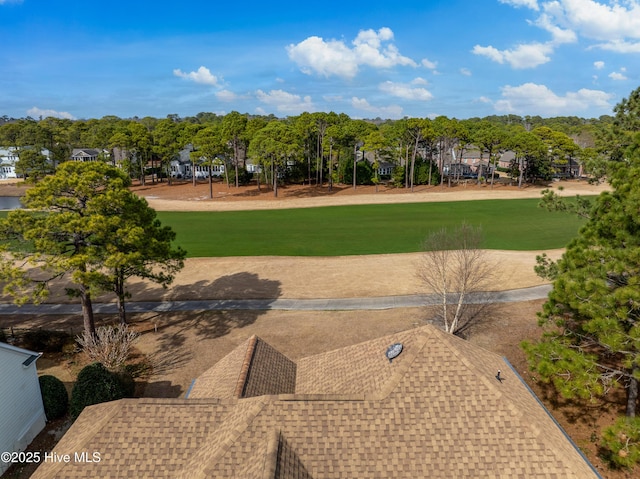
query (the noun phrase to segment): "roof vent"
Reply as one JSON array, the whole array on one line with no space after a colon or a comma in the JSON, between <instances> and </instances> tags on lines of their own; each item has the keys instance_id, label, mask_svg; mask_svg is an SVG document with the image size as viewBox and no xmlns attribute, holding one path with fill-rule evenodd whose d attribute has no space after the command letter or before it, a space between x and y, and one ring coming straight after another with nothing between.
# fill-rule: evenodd
<instances>
[{"instance_id":1,"label":"roof vent","mask_svg":"<svg viewBox=\"0 0 640 479\"><path fill-rule=\"evenodd\" d=\"M391 363L393 359L400 355L403 349L403 345L400 343L395 343L388 347L388 348L385 354L389 361Z\"/></svg>"}]
</instances>

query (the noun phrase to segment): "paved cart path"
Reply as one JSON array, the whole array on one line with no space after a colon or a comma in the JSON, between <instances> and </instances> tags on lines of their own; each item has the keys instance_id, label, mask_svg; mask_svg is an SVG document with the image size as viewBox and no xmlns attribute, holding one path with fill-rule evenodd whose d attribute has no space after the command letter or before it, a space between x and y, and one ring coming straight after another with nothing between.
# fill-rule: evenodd
<instances>
[{"instance_id":1,"label":"paved cart path","mask_svg":"<svg viewBox=\"0 0 640 479\"><path fill-rule=\"evenodd\" d=\"M127 302L126 307L128 313L186 311L223 310L273 310L318 311L377 310L417 307L440 304L440 297L432 294L352 298L300 299L241 299L166 301L158 302ZM501 303L527 301L546 298L551 288L551 284L532 287L495 292L469 294L467 303ZM21 306L5 303L0 305L0 315L81 314L80 304L42 304L38 305L28 304ZM116 303L94 303L94 313L113 314L117 313Z\"/></svg>"}]
</instances>

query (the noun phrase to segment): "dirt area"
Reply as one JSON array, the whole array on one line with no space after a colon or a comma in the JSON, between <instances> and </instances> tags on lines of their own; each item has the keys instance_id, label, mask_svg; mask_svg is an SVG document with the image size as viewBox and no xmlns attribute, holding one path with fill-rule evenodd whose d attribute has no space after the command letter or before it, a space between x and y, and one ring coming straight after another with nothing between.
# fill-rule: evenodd
<instances>
[{"instance_id":1,"label":"dirt area","mask_svg":"<svg viewBox=\"0 0 640 479\"><path fill-rule=\"evenodd\" d=\"M273 191L262 184L259 192L255 185L238 187L230 186L216 179L213 183L213 198L211 198L208 181L198 181L195 186L190 182L174 180L172 184L147 182L146 185L134 185L132 189L141 196L145 197L151 206L157 210L170 211L225 211L247 209L265 209L310 207L340 205L442 201L457 201L481 199L539 198L542 190L550 187L559 194L565 196L596 194L607 189L608 184L592 185L585 181L567 181L553 182L548 185L528 185L522 188L510 184L508 180L502 179L493 186L485 184L479 185L471 181L454 185L429 186L421 185L415 187L413 192L402 188L395 188L388 186L359 186L354 190L352 186L342 185L334 185L331 192L326 184L322 186L308 185L292 185L278 187L278 197L274 197Z\"/></svg>"},{"instance_id":2,"label":"dirt area","mask_svg":"<svg viewBox=\"0 0 640 479\"><path fill-rule=\"evenodd\" d=\"M424 324L434 313L425 307L377 311L298 312L294 311L209 311L134 315L130 318L134 327L143 332L136 344L137 358L148 358L152 371L141 379L140 390L147 397L183 397L195 378L251 335L256 334L293 359L334 349ZM255 298L314 298L400 295L421 292L415 274L419 254L361 256L338 258L294 258L282 257L189 259L171 288L163 290L141 282L132 286L134 300L172 299ZM374 187L335 187L333 192L313 186L294 186L281 189L278 200L264 187L261 193L254 186L237 189L214 183L214 200L208 199L209 184L202 182L194 187L191 183L136 186L134 190L147 198L151 206L159 210L227 210L302 207L343 204L464 200L487 198L539 197L542 187L530 187L522 190L502 184L493 188L469 184L450 188L418 187L414 193L380 187L377 194ZM495 305L483 323L470 332L470 341L506 357L553 413L556 418L605 478L614 479L638 477L632 473L608 470L596 454L599 432L623 410L622 398L614 397L607 402L590 405L561 401L529 373L519 342L540 337L536 314L543 304L541 300ZM532 270L537 252L492 251L490 257L500 275L495 289L509 289L542 284ZM74 360L48 362L44 357L37 363L42 374L54 374L70 384L81 364ZM597 194L607 186L592 187L585 182L562 182L564 195ZM80 318L31 318L34 325L45 321L62 326L78 322ZM561 249L548 252L553 257L560 255Z\"/></svg>"}]
</instances>

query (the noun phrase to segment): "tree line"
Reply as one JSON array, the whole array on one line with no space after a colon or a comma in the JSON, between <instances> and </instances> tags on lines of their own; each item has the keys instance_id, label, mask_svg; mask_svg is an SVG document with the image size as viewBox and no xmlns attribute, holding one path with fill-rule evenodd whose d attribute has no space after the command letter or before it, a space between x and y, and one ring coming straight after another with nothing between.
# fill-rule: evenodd
<instances>
[{"instance_id":1,"label":"tree line","mask_svg":"<svg viewBox=\"0 0 640 479\"><path fill-rule=\"evenodd\" d=\"M492 182L498 160L505 151L512 151L513 157L507 169L519 185L538 180L548 180L563 166L580 163L589 173L598 174L604 161L617 148L614 117L605 116L590 120L573 117L549 118L510 115L460 120L443 116L435 118L406 118L399 120L362 120L331 112L304 113L293 117L255 116L234 111L225 115L206 113L184 118L172 114L163 119L149 117L126 119L113 116L86 120L47 118L36 120L32 118L10 119L0 123L0 146L17 148L19 155L17 171L37 181L61 163L70 159L73 148L92 148L112 153L104 157L115 161L114 151L119 151L118 165L132 178L137 178L142 182L166 177L171 182L171 163L188 144L192 148L191 159L193 168L211 169L215 164L224 164L227 183L239 186L255 179L259 189L262 182L267 183L277 195L278 182L287 181L319 185L328 184L377 184L381 179L377 168L384 162L394 166L393 175L384 179L396 186L411 189L418 184L437 184L444 181L443 172L446 164L461 162L465 153L474 150L488 167L484 180ZM247 172L248 161L262 173L254 175ZM38 152L44 148L49 150L51 163ZM366 151L369 161L361 161Z\"/></svg>"},{"instance_id":2,"label":"tree line","mask_svg":"<svg viewBox=\"0 0 640 479\"><path fill-rule=\"evenodd\" d=\"M597 166L608 179L612 190L600 194L594 201L582 197L570 203L550 191L545 191L541 205L551 210L571 212L587 219L576 238L569 243L561 259L554 263L543 255L539 257L536 272L542 277L553 280L553 288L539 315L544 334L539 341L522 343L531 367L543 382L551 383L560 396L570 399L579 398L603 406L617 389L624 391L624 416L604 431L600 444L605 458L616 466L631 467L640 461L640 419L637 412L640 401L640 87L614 107L615 116L608 132L608 149L602 152L604 161Z\"/></svg>"}]
</instances>

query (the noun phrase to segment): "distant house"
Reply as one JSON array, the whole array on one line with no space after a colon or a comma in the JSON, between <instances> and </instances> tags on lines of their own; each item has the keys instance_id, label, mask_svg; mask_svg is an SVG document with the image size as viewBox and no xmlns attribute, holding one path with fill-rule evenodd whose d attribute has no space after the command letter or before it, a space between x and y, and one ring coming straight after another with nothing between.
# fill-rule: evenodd
<instances>
[{"instance_id":1,"label":"distant house","mask_svg":"<svg viewBox=\"0 0 640 479\"><path fill-rule=\"evenodd\" d=\"M396 166L395 164L390 162L383 159L378 159L377 164L378 164L377 173L378 177L388 177L392 176ZM365 151L364 156L365 160L373 166L376 161L375 152L371 151Z\"/></svg>"},{"instance_id":2,"label":"distant house","mask_svg":"<svg viewBox=\"0 0 640 479\"><path fill-rule=\"evenodd\" d=\"M109 153L105 150L94 149L88 148L76 148L72 150L71 160L76 161L83 162L100 161Z\"/></svg>"},{"instance_id":3,"label":"distant house","mask_svg":"<svg viewBox=\"0 0 640 479\"><path fill-rule=\"evenodd\" d=\"M15 167L16 164L19 159L18 154L18 150L14 147L7 148L0 148L0 178L5 179L14 178L18 177Z\"/></svg>"},{"instance_id":4,"label":"distant house","mask_svg":"<svg viewBox=\"0 0 640 479\"><path fill-rule=\"evenodd\" d=\"M445 164L442 172L444 176L447 176L459 178L477 178L477 175L470 165L465 163L454 163L450 164Z\"/></svg>"},{"instance_id":5,"label":"distant house","mask_svg":"<svg viewBox=\"0 0 640 479\"><path fill-rule=\"evenodd\" d=\"M252 159L247 159L245 162L245 167L247 171L248 172L253 174L262 172L262 166L259 164L254 163Z\"/></svg>"},{"instance_id":6,"label":"distant house","mask_svg":"<svg viewBox=\"0 0 640 479\"><path fill-rule=\"evenodd\" d=\"M195 172L195 177L198 179L208 178L209 174L209 166L202 164L204 162L204 158L200 158L200 163L196 163L194 171L193 162L191 158L191 154L194 150L192 145L190 143L178 153L177 158L171 161L170 166L171 172L171 176L175 178L192 178ZM214 177L222 177L225 173L225 166L223 160L215 161L211 168L211 175Z\"/></svg>"},{"instance_id":7,"label":"distant house","mask_svg":"<svg viewBox=\"0 0 640 479\"><path fill-rule=\"evenodd\" d=\"M167 478L393 478L406 479L497 478L553 478L594 479L600 477L504 358L429 325L294 361L256 336L249 338L196 379L185 399L126 399L87 407L54 449L58 455L97 450L101 462L42 463L31 479L106 477Z\"/></svg>"},{"instance_id":8,"label":"distant house","mask_svg":"<svg viewBox=\"0 0 640 479\"><path fill-rule=\"evenodd\" d=\"M484 176L487 177L491 175L491 168L489 154L473 147L464 151L461 157L453 158L450 153L445 156L445 170L451 163L453 172L457 168L466 172L470 172L474 175ZM509 168L515 156L514 151L505 151L493 157L497 168ZM456 164L461 165L467 165L469 168L462 166L455 167Z\"/></svg>"},{"instance_id":9,"label":"distant house","mask_svg":"<svg viewBox=\"0 0 640 479\"><path fill-rule=\"evenodd\" d=\"M19 153L20 149L31 149L34 147L24 147L20 148L12 147L0 148L0 179L6 179L19 178L23 176L16 171L16 164L19 159ZM44 155L50 162L50 151L47 149L41 149L41 154Z\"/></svg>"},{"instance_id":10,"label":"distant house","mask_svg":"<svg viewBox=\"0 0 640 479\"><path fill-rule=\"evenodd\" d=\"M40 354L0 342L0 452L18 452L24 450L44 427L46 420L40 389L36 367L36 361ZM0 474L4 473L11 464L0 460Z\"/></svg>"}]
</instances>

